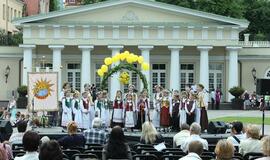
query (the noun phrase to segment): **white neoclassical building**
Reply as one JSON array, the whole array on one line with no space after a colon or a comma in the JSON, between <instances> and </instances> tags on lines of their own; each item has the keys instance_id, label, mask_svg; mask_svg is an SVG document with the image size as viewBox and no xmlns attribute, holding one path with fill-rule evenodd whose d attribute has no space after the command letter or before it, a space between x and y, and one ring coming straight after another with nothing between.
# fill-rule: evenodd
<instances>
[{"instance_id":1,"label":"white neoclassical building","mask_svg":"<svg viewBox=\"0 0 270 160\"><path fill-rule=\"evenodd\" d=\"M257 77L264 77L269 71L269 61L270 55L269 42L250 42L246 35L246 41L239 42L239 32L247 28L249 21L231 18L172 5L146 0L112 0L104 2L35 16L27 17L14 21L15 26L23 28L23 43L18 47L5 47L5 51L0 51L0 64L4 67L9 64L14 72L5 93L0 94L0 99L7 99L9 92L21 84L27 84L27 72L58 71L60 91L62 82L70 82L74 89L82 90L84 83L94 83L99 87L101 79L95 72L103 63L104 58L126 50L143 56L146 61L150 63L150 70L145 72L151 92L155 85L159 84L166 88L183 90L186 84L203 83L208 90L220 88L224 94L223 101L228 101L231 97L227 91L231 87L240 85L250 91L255 89L251 70L255 67ZM116 75L110 79L109 90L112 97L117 89L125 90L127 86L121 86ZM135 74L131 74L131 81L137 88L141 88L141 81Z\"/></svg>"}]
</instances>

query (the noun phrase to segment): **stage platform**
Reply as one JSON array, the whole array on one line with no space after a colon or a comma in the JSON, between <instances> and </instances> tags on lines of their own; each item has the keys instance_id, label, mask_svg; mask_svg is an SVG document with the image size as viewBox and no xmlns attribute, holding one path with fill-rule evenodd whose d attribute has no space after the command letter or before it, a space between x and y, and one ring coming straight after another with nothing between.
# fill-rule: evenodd
<instances>
[{"instance_id":1,"label":"stage platform","mask_svg":"<svg viewBox=\"0 0 270 160\"><path fill-rule=\"evenodd\" d=\"M41 137L46 136L47 136L51 139L56 139L56 140L66 135L67 135L67 131L61 127L52 127L50 128L34 128L33 130L37 132L38 132ZM217 142L218 140L227 138L231 134L212 134L204 133L200 136L208 141L209 145L214 146ZM127 140L129 144L137 144L140 140L141 133L139 130L135 130L132 132L125 132L125 135ZM177 132L172 132L162 133L161 131L162 136L163 136L166 143L167 144L172 147L173 141L173 137L176 133ZM18 129L14 128L14 132L17 132L17 130ZM80 134L82 134L82 132L77 133ZM110 132L110 130L107 131ZM30 129L31 131L31 128Z\"/></svg>"}]
</instances>

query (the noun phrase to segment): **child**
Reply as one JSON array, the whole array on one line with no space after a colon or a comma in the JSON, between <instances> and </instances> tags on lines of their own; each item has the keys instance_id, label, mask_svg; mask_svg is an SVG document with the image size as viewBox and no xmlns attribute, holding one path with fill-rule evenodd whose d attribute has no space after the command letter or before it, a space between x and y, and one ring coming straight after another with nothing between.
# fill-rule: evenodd
<instances>
[{"instance_id":1,"label":"child","mask_svg":"<svg viewBox=\"0 0 270 160\"><path fill-rule=\"evenodd\" d=\"M95 117L97 117L101 118L102 107L103 103L103 99L102 98L103 96L101 91L97 92L97 97L94 103L95 105L94 104L95 108L94 107L95 110Z\"/></svg>"},{"instance_id":2,"label":"child","mask_svg":"<svg viewBox=\"0 0 270 160\"><path fill-rule=\"evenodd\" d=\"M156 93L154 94L153 99L153 108L154 106L152 121L153 125L157 128L160 128L160 111L161 107L162 93L161 94L162 87L158 85L156 85L155 88Z\"/></svg>"},{"instance_id":3,"label":"child","mask_svg":"<svg viewBox=\"0 0 270 160\"><path fill-rule=\"evenodd\" d=\"M123 125L124 112L122 111L124 111L123 106L122 93L119 89L116 93L116 96L113 103L113 107L112 120L112 127L116 126L117 125L121 127L125 127Z\"/></svg>"},{"instance_id":4,"label":"child","mask_svg":"<svg viewBox=\"0 0 270 160\"><path fill-rule=\"evenodd\" d=\"M71 92L70 90L66 90L65 95L65 96L62 101L62 110L63 108L62 117L61 126L66 127L67 127L67 125L71 120L72 122L72 116L71 101L72 101L71 96Z\"/></svg>"},{"instance_id":5,"label":"child","mask_svg":"<svg viewBox=\"0 0 270 160\"><path fill-rule=\"evenodd\" d=\"M150 121L149 113L150 109L150 104L148 96L148 93L146 89L145 89L141 92L140 97L140 98L137 104L138 117L137 122L137 128L140 129L142 128L142 124L146 121Z\"/></svg>"},{"instance_id":6,"label":"child","mask_svg":"<svg viewBox=\"0 0 270 160\"><path fill-rule=\"evenodd\" d=\"M181 98L180 109L179 113L180 115L179 124L180 126L185 123L186 123L186 115L185 106L187 101L188 95L189 94L185 91L182 91L181 94Z\"/></svg>"},{"instance_id":7,"label":"child","mask_svg":"<svg viewBox=\"0 0 270 160\"><path fill-rule=\"evenodd\" d=\"M173 131L177 131L178 132L180 128L179 127L179 117L180 111L179 113L180 109L180 97L179 92L178 90L174 90L173 92L172 107L173 107L172 110L172 129Z\"/></svg>"},{"instance_id":8,"label":"child","mask_svg":"<svg viewBox=\"0 0 270 160\"><path fill-rule=\"evenodd\" d=\"M195 100L195 96L194 94L190 94L189 97L189 98L185 105L185 109L187 118L186 122L187 120L187 124L191 125L194 121L195 115L196 104Z\"/></svg>"},{"instance_id":9,"label":"child","mask_svg":"<svg viewBox=\"0 0 270 160\"><path fill-rule=\"evenodd\" d=\"M88 96L88 92L83 92L82 95L82 101L81 103L83 104L79 107L81 107L82 115L82 122L81 127L84 129L89 129L90 127L91 122L90 115L90 110L91 102Z\"/></svg>"},{"instance_id":10,"label":"child","mask_svg":"<svg viewBox=\"0 0 270 160\"><path fill-rule=\"evenodd\" d=\"M130 128L132 131L132 129L135 125L134 117L135 105L132 99L132 94L127 94L126 97L125 110L124 114L125 112L125 126L126 128Z\"/></svg>"},{"instance_id":11,"label":"child","mask_svg":"<svg viewBox=\"0 0 270 160\"><path fill-rule=\"evenodd\" d=\"M80 92L76 91L75 92L73 95L72 107L72 111L74 115L74 120L77 124L79 129L80 128L83 128L82 123L82 110L83 106L82 108L83 105L81 100L79 96L80 96Z\"/></svg>"},{"instance_id":12,"label":"child","mask_svg":"<svg viewBox=\"0 0 270 160\"><path fill-rule=\"evenodd\" d=\"M137 103L137 94L135 92L135 86L131 84L128 86L128 92L125 96L125 98L127 97L127 94L131 94L132 96L132 101L135 106ZM136 127L137 119L138 119L137 115L137 111L135 109L134 112L135 113L134 116L134 121ZM125 104L126 102L126 100L125 100Z\"/></svg>"},{"instance_id":13,"label":"child","mask_svg":"<svg viewBox=\"0 0 270 160\"><path fill-rule=\"evenodd\" d=\"M165 132L168 131L168 127L170 126L170 116L172 116L172 102L170 97L169 96L169 91L165 89L162 92L161 108L160 115L160 122L161 128L162 126Z\"/></svg>"},{"instance_id":14,"label":"child","mask_svg":"<svg viewBox=\"0 0 270 160\"><path fill-rule=\"evenodd\" d=\"M101 118L103 122L103 125L104 123L106 128L110 126L110 117L109 108L109 104L108 95L106 90L103 90L102 93L102 99L103 103L101 111Z\"/></svg>"}]
</instances>

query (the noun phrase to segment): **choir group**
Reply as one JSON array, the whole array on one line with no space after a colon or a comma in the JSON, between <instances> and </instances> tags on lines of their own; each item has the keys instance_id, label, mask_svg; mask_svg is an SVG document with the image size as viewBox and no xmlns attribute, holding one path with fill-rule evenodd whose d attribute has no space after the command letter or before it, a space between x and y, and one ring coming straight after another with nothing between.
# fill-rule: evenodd
<instances>
[{"instance_id":1,"label":"choir group","mask_svg":"<svg viewBox=\"0 0 270 160\"><path fill-rule=\"evenodd\" d=\"M151 121L157 129L161 129L167 131L170 129L177 131L179 130L179 126L184 123L191 124L194 122L200 123L203 130L207 129L208 121L207 113L208 101L208 96L204 89L204 85L198 84L193 88L186 87L186 91L179 92L178 90L170 91L161 87L160 85L155 86L155 92L152 100L153 104L153 112L150 117L150 101L148 91L145 89L138 94L134 92L135 88L134 85L129 85L128 92L123 94L119 89L112 103L108 98L108 94L106 90L95 93L92 93L90 85L86 84L85 86L85 91L81 94L77 91L71 92L69 85L65 84L61 93L62 117L61 126L66 127L69 122L73 120L77 123L79 128L87 129L92 127L92 122L95 117L101 118L104 128L111 127L118 125L132 131L134 128L141 129L142 124L146 121ZM110 106L114 109L110 112Z\"/></svg>"}]
</instances>

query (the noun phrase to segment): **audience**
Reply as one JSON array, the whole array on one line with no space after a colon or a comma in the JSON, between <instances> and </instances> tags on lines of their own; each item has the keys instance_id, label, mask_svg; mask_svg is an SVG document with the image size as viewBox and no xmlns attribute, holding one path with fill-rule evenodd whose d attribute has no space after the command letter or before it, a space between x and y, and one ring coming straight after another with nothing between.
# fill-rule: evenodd
<instances>
[{"instance_id":1,"label":"audience","mask_svg":"<svg viewBox=\"0 0 270 160\"><path fill-rule=\"evenodd\" d=\"M11 145L16 144L22 144L22 140L25 132L27 128L27 122L23 121L18 121L17 123L17 127L18 133L13 133L10 138L9 141Z\"/></svg>"},{"instance_id":2,"label":"audience","mask_svg":"<svg viewBox=\"0 0 270 160\"><path fill-rule=\"evenodd\" d=\"M98 144L102 144L102 145L106 143L107 141L108 136L107 132L105 132L102 128L102 120L99 118L94 118L93 121L93 127L94 128L90 129L84 131L84 136L86 140L86 144L91 144L95 143Z\"/></svg>"},{"instance_id":3,"label":"audience","mask_svg":"<svg viewBox=\"0 0 270 160\"><path fill-rule=\"evenodd\" d=\"M63 158L63 154L60 146L58 142L54 140L49 140L51 141L48 141L42 144L40 148L39 155L39 160L62 160Z\"/></svg>"},{"instance_id":4,"label":"audience","mask_svg":"<svg viewBox=\"0 0 270 160\"><path fill-rule=\"evenodd\" d=\"M3 147L0 147L0 160L8 160L8 157L6 151Z\"/></svg>"},{"instance_id":5,"label":"audience","mask_svg":"<svg viewBox=\"0 0 270 160\"><path fill-rule=\"evenodd\" d=\"M85 141L85 139L83 135L79 134L77 134L77 131L78 127L76 123L77 122L72 121L67 125L68 135L58 140L59 144L65 148L80 147L84 147Z\"/></svg>"},{"instance_id":6,"label":"audience","mask_svg":"<svg viewBox=\"0 0 270 160\"><path fill-rule=\"evenodd\" d=\"M225 140L219 140L216 146L215 151L216 156L216 160L231 160L234 154L234 148L233 144L229 141Z\"/></svg>"},{"instance_id":7,"label":"audience","mask_svg":"<svg viewBox=\"0 0 270 160\"><path fill-rule=\"evenodd\" d=\"M194 122L196 123L192 123L192 125L190 127L190 137L188 137L181 147L181 149L185 152L189 151L188 150L188 147L191 142L194 141L200 141L203 145L204 150L208 150L208 142L206 140L201 138L200 135L201 131L201 127L198 123Z\"/></svg>"},{"instance_id":8,"label":"audience","mask_svg":"<svg viewBox=\"0 0 270 160\"><path fill-rule=\"evenodd\" d=\"M102 160L113 159L127 159L132 160L132 157L129 146L126 141L125 138L124 134L121 127L117 126L115 126L112 130L108 140L108 142L104 147L102 154Z\"/></svg>"},{"instance_id":9,"label":"audience","mask_svg":"<svg viewBox=\"0 0 270 160\"><path fill-rule=\"evenodd\" d=\"M232 125L231 132L231 136L226 139L231 142L234 146L239 146L241 141L247 137L243 134L242 130L243 132L243 123L238 121L237 122L233 122Z\"/></svg>"},{"instance_id":10,"label":"audience","mask_svg":"<svg viewBox=\"0 0 270 160\"><path fill-rule=\"evenodd\" d=\"M175 147L179 148L185 141L185 140L190 136L189 125L185 123L180 126L181 131L174 136L173 139L173 147Z\"/></svg>"},{"instance_id":11,"label":"audience","mask_svg":"<svg viewBox=\"0 0 270 160\"><path fill-rule=\"evenodd\" d=\"M194 141L190 142L190 143L188 147L188 155L187 155L179 160L201 160L200 156L203 152L203 144L199 141Z\"/></svg>"},{"instance_id":12,"label":"audience","mask_svg":"<svg viewBox=\"0 0 270 160\"><path fill-rule=\"evenodd\" d=\"M240 142L239 151L243 156L247 153L252 152L262 152L262 144L260 140L259 141L260 135L260 130L258 126L254 125L248 125L246 129L246 133L247 139L245 139Z\"/></svg>"},{"instance_id":13,"label":"audience","mask_svg":"<svg viewBox=\"0 0 270 160\"><path fill-rule=\"evenodd\" d=\"M9 142L6 141L2 143L0 143L0 147L2 150L3 148L5 152L7 156L7 157L9 160L13 159L13 155L11 146L8 144L7 143Z\"/></svg>"},{"instance_id":14,"label":"audience","mask_svg":"<svg viewBox=\"0 0 270 160\"><path fill-rule=\"evenodd\" d=\"M13 160L39 160L38 154L37 149L38 151L38 147L40 143L40 139L39 135L35 132L31 131L28 131L24 134L23 139L23 143L24 151L26 151L26 154L23 156L19 157L15 157L15 159Z\"/></svg>"},{"instance_id":15,"label":"audience","mask_svg":"<svg viewBox=\"0 0 270 160\"><path fill-rule=\"evenodd\" d=\"M159 134L154 126L151 122L147 121L142 125L142 131L141 136L140 143L145 144L151 144L160 143L164 142L163 137Z\"/></svg>"},{"instance_id":16,"label":"audience","mask_svg":"<svg viewBox=\"0 0 270 160\"><path fill-rule=\"evenodd\" d=\"M256 160L270 160L270 136L267 136L263 138L262 141L262 149L263 153L266 157L259 158Z\"/></svg>"}]
</instances>

